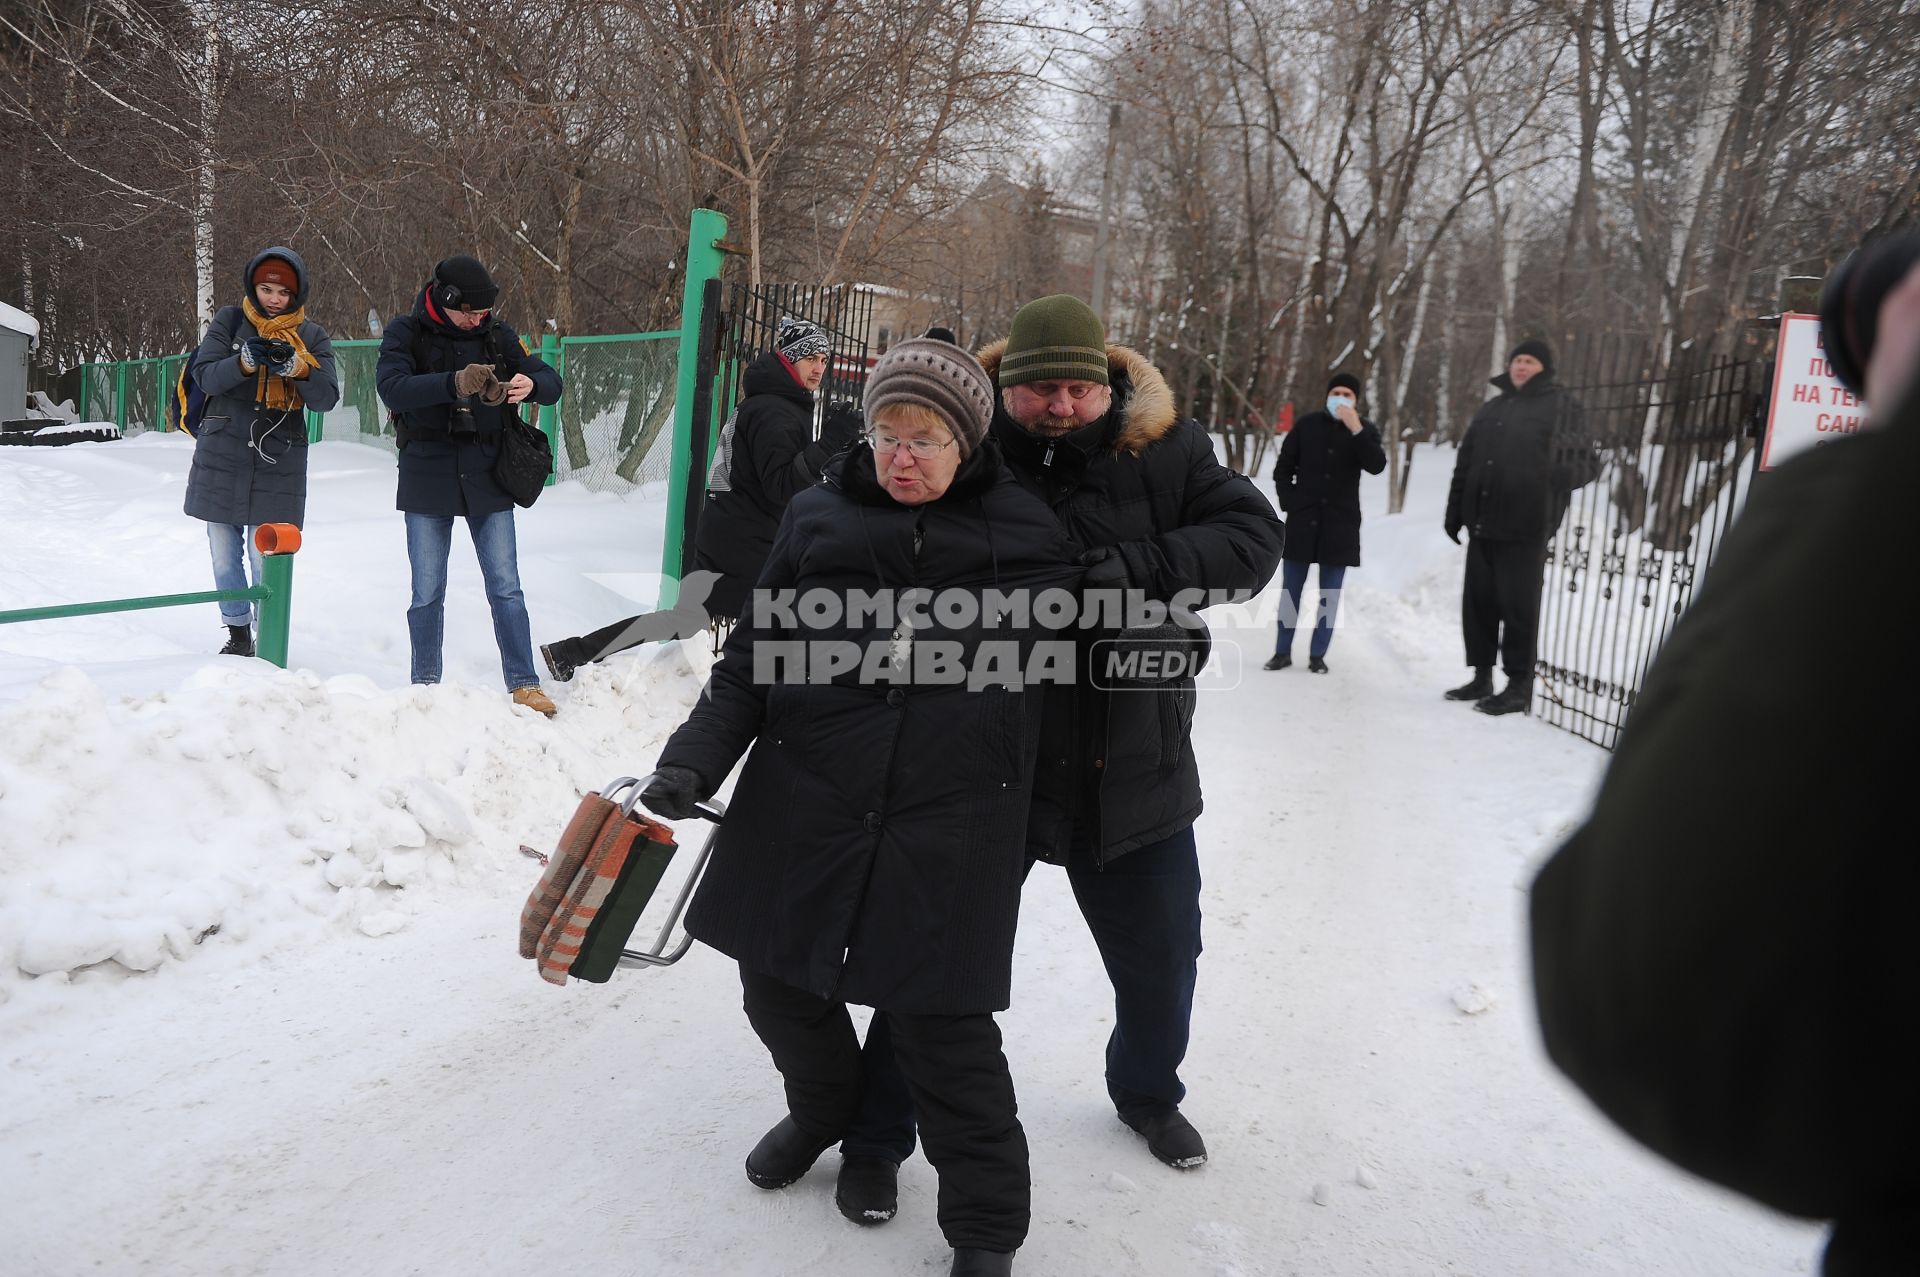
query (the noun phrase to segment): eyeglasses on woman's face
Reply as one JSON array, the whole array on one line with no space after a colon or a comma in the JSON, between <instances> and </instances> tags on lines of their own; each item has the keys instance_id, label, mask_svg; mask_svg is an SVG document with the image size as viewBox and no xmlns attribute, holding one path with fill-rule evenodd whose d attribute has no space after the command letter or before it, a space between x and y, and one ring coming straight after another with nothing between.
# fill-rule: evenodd
<instances>
[{"instance_id":1,"label":"eyeglasses on woman's face","mask_svg":"<svg viewBox=\"0 0 1920 1277\"><path fill-rule=\"evenodd\" d=\"M891 454L905 446L917 460L933 460L945 449L954 445L954 439L939 441L927 438L903 439L896 435L880 430L868 430L865 436L873 451L881 456Z\"/></svg>"}]
</instances>

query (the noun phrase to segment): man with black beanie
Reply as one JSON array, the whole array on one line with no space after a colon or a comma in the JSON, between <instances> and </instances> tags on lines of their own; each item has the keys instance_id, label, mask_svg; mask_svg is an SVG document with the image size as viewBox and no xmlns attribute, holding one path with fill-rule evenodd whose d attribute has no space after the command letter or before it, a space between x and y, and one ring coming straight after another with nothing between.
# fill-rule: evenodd
<instances>
[{"instance_id":1,"label":"man with black beanie","mask_svg":"<svg viewBox=\"0 0 1920 1277\"><path fill-rule=\"evenodd\" d=\"M529 618L518 574L513 500L493 476L503 430L521 403L554 404L562 394L561 376L528 350L493 310L500 291L485 267L471 256L457 255L438 262L409 314L395 317L383 333L376 373L379 397L395 415L399 454L396 506L404 514L412 587L408 616L412 683L431 684L441 680L445 593L453 524L459 518L467 524L485 584L505 684L514 703L551 718L557 711L534 670Z\"/></svg>"},{"instance_id":2,"label":"man with black beanie","mask_svg":"<svg viewBox=\"0 0 1920 1277\"><path fill-rule=\"evenodd\" d=\"M1378 429L1358 411L1359 379L1342 371L1329 379L1324 406L1302 416L1288 433L1275 464L1274 480L1280 508L1289 520L1282 570L1283 594L1275 652L1262 668L1274 672L1292 665L1291 649L1308 572L1317 565L1320 598L1310 644L1309 671L1328 673L1326 659L1346 569L1360 564L1360 526L1359 479L1362 472L1379 475L1388 462Z\"/></svg>"},{"instance_id":3,"label":"man with black beanie","mask_svg":"<svg viewBox=\"0 0 1920 1277\"><path fill-rule=\"evenodd\" d=\"M1515 346L1506 371L1491 380L1500 393L1476 413L1459 448L1445 515L1445 533L1458 544L1462 529L1469 533L1462 613L1467 664L1475 671L1471 681L1446 693L1447 699L1473 702L1475 710L1496 716L1529 710L1546 546L1569 506L1571 492L1596 477L1599 465L1579 401L1554 383L1552 350L1544 340L1528 339ZM1497 656L1507 675L1506 687L1495 695L1490 672Z\"/></svg>"}]
</instances>

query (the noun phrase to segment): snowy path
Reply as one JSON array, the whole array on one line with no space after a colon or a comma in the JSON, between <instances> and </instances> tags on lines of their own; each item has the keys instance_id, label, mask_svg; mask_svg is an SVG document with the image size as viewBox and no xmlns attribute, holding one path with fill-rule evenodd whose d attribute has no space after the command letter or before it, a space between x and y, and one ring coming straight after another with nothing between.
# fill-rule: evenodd
<instances>
[{"instance_id":1,"label":"snowy path","mask_svg":"<svg viewBox=\"0 0 1920 1277\"><path fill-rule=\"evenodd\" d=\"M1097 957L1059 874L1037 868L1024 906L1013 1010L1001 1017L1034 1155L1035 1225L1016 1270L1036 1277L1477 1274L1786 1274L1811 1271L1819 1234L1681 1177L1606 1127L1539 1055L1524 970L1524 884L1554 838L1577 814L1605 756L1534 721L1487 719L1437 696L1459 677L1450 600L1458 560L1429 550L1431 520L1417 510L1404 524L1382 520L1347 605L1329 676L1260 672L1268 631L1242 632L1242 687L1203 697L1198 733L1209 808L1200 828L1208 921L1186 1108L1210 1139L1212 1164L1184 1176L1162 1168L1110 1114L1098 1073L1111 1004ZM514 1274L557 1264L592 1275L944 1274L947 1254L933 1223L934 1177L921 1157L903 1169L901 1217L880 1230L855 1229L831 1207L833 1155L795 1188L769 1195L746 1184L739 1159L780 1111L777 1079L743 1021L731 966L701 948L677 968L554 990L510 952L532 862L509 856L467 861L452 877L423 883L406 927L376 938L312 915L253 936L219 936L147 976L14 983L0 1008L0 1272L28 1274ZM450 703L427 706L500 750L498 731L569 771L644 767L687 688L603 669L573 685L556 724ZM326 625L343 635L392 625L333 593ZM526 819L557 818L548 777ZM635 720L636 687L663 721ZM313 572L303 602L337 589Z\"/></svg>"}]
</instances>

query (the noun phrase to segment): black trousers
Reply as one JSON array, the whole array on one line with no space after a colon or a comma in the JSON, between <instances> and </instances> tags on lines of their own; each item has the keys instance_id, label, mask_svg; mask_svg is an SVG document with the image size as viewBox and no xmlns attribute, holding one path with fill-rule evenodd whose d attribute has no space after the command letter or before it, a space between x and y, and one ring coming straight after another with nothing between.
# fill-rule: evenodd
<instances>
[{"instance_id":1,"label":"black trousers","mask_svg":"<svg viewBox=\"0 0 1920 1277\"><path fill-rule=\"evenodd\" d=\"M1533 677L1546 549L1545 541L1502 541L1473 537L1468 542L1462 605L1462 622L1468 666L1490 670L1497 656L1509 680L1530 686Z\"/></svg>"},{"instance_id":2,"label":"black trousers","mask_svg":"<svg viewBox=\"0 0 1920 1277\"><path fill-rule=\"evenodd\" d=\"M893 1052L910 1090L922 1147L939 1176L937 1220L949 1245L1003 1252L1018 1250L1029 1229L1031 1194L1028 1149L997 1024L990 1013L949 1016L885 1013ZM785 1081L789 1111L800 1128L824 1140L845 1136L860 1107L866 1084L860 1044L846 1006L741 967L744 1010Z\"/></svg>"},{"instance_id":3,"label":"black trousers","mask_svg":"<svg viewBox=\"0 0 1920 1277\"><path fill-rule=\"evenodd\" d=\"M1067 872L1077 902L1100 951L1115 993L1115 1018L1106 1049L1106 1082L1117 1113L1128 1119L1145 1118L1178 1106L1187 1092L1177 1072L1187 1050L1201 943L1200 878L1195 834L1191 826L1156 843L1143 846L1100 868L1089 855L1071 857ZM880 1152L903 1161L913 1148L912 1110L886 1046L884 1027L877 1016L862 1055L868 1083L843 1144L843 1152Z\"/></svg>"},{"instance_id":4,"label":"black trousers","mask_svg":"<svg viewBox=\"0 0 1920 1277\"><path fill-rule=\"evenodd\" d=\"M547 645L560 658L576 668L598 662L646 643L669 641L691 636L689 615L683 611L671 610L632 616L581 636L562 639ZM714 652L718 655L725 628L731 624L722 617L708 617L704 625L714 633Z\"/></svg>"}]
</instances>

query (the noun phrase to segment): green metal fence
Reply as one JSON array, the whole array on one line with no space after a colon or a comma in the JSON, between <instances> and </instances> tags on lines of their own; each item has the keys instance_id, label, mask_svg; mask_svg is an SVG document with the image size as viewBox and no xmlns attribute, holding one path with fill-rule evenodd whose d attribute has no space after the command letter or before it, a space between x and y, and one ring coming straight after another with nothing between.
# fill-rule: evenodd
<instances>
[{"instance_id":1,"label":"green metal fence","mask_svg":"<svg viewBox=\"0 0 1920 1277\"><path fill-rule=\"evenodd\" d=\"M638 485L667 480L671 467L679 330L661 332L556 338L550 333L536 350L566 379L566 391L558 405L540 408L537 421L555 442L555 480L579 480L595 491L626 491ZM188 356L184 355L83 365L80 409L84 419L115 422L126 436L165 428L164 404ZM378 395L375 373L380 343L376 340L340 340L333 343L342 392L338 406L324 413L307 413L310 439L355 442L394 451L392 425Z\"/></svg>"},{"instance_id":2,"label":"green metal fence","mask_svg":"<svg viewBox=\"0 0 1920 1277\"><path fill-rule=\"evenodd\" d=\"M711 367L700 375L702 334L712 354L719 302L707 300L710 284L721 276L727 221L716 211L696 208L690 215L680 328L668 331L598 336L543 336L537 350L567 381L561 403L539 409L538 423L554 443L555 481L576 480L596 491L625 492L643 484L667 483L662 573L669 581L660 606L670 606L681 571L687 522L718 422ZM125 435L165 429L165 405L188 355L82 365L79 410L85 420L114 422ZM375 384L378 340L334 341L342 395L334 410L308 413L309 437L315 441L350 441L394 452L394 437Z\"/></svg>"},{"instance_id":3,"label":"green metal fence","mask_svg":"<svg viewBox=\"0 0 1920 1277\"><path fill-rule=\"evenodd\" d=\"M256 534L268 534L257 541L263 553L259 583L246 589L206 591L53 605L0 611L0 625L224 602L252 602L258 607L259 620L257 655L283 669L287 667L290 632L293 561L299 544L297 534L288 549L284 542L277 548L269 525Z\"/></svg>"}]
</instances>

